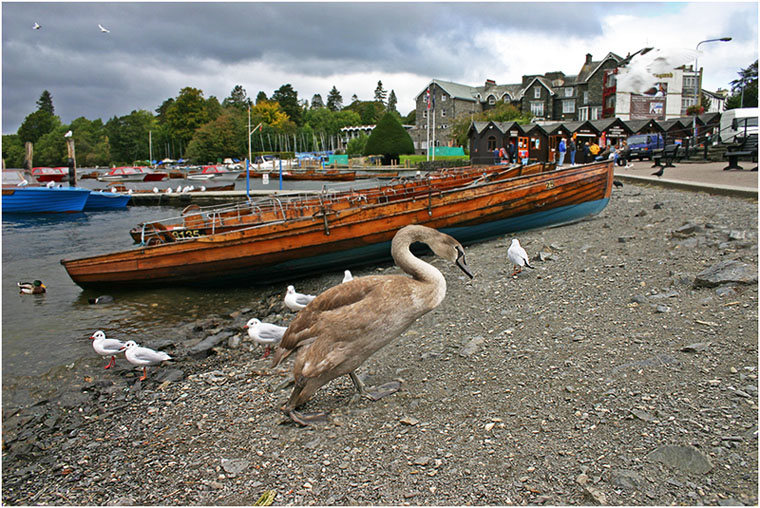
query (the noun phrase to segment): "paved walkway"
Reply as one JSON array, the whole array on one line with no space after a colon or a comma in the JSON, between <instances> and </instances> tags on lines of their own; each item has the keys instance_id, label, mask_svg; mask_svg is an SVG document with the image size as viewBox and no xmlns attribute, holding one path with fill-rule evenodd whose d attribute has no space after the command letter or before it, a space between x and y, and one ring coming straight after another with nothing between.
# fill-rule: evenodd
<instances>
[{"instance_id":1,"label":"paved walkway","mask_svg":"<svg viewBox=\"0 0 760 508\"><path fill-rule=\"evenodd\" d=\"M757 198L758 188L758 171L749 171L758 164L747 161L742 161L738 164L745 170L737 170L723 171L728 162L708 162L702 163L686 162L676 163L674 168L665 168L663 176L659 178L651 174L658 170L652 167L652 161L635 161L632 168L615 167L615 177L622 181L626 180L663 186L715 193Z\"/></svg>"}]
</instances>

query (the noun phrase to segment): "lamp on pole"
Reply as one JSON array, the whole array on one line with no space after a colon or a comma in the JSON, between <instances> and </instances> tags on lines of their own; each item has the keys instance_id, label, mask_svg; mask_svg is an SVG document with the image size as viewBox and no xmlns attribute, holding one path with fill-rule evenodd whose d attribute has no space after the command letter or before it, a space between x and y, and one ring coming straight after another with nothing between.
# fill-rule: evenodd
<instances>
[{"instance_id":1,"label":"lamp on pole","mask_svg":"<svg viewBox=\"0 0 760 508\"><path fill-rule=\"evenodd\" d=\"M695 144L697 140L697 134L696 119L701 103L701 78L702 74L699 69L698 62L698 56L699 46L704 43L715 42L728 42L732 40L732 37L724 37L718 38L700 41L696 46L697 54L695 58L695 75L697 82L695 87L696 91L696 106L697 106L693 120L693 140Z\"/></svg>"}]
</instances>

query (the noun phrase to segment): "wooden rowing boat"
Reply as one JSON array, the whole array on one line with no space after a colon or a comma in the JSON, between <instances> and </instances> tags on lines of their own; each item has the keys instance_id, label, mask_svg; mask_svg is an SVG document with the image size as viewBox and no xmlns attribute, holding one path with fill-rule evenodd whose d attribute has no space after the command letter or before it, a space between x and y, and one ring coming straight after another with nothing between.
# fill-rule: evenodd
<instances>
[{"instance_id":1,"label":"wooden rowing boat","mask_svg":"<svg viewBox=\"0 0 760 508\"><path fill-rule=\"evenodd\" d=\"M503 166L455 168L429 173L423 177L401 178L382 185L354 190L334 191L284 198L271 197L225 205L202 208L197 205L190 205L177 217L142 223L130 230L130 235L137 244L154 245L185 239L201 237L274 221L279 221L301 217L319 212L320 207L329 206L336 212L355 206L360 199L365 204L390 201L443 190L469 184L478 179L497 180L535 172L552 170L555 166L545 163L538 163L533 165L508 167Z\"/></svg>"},{"instance_id":2,"label":"wooden rowing boat","mask_svg":"<svg viewBox=\"0 0 760 508\"><path fill-rule=\"evenodd\" d=\"M422 224L448 233L466 245L512 232L571 222L601 211L608 203L612 187L613 161L601 161L591 164L518 176L501 180L475 183L386 202L366 203L359 201L355 206L337 211L327 204L311 215L256 225L245 228L198 238L77 259L61 261L73 281L83 287L144 287L148 285L176 285L265 284L327 270L338 270L388 259L390 241L397 230L408 224Z\"/></svg>"}]
</instances>

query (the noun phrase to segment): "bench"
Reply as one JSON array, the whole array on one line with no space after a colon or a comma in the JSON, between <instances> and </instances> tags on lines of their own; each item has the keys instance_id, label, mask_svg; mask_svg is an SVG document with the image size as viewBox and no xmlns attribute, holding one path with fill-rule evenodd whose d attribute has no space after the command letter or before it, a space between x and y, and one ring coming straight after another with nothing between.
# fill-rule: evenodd
<instances>
[{"instance_id":1,"label":"bench","mask_svg":"<svg viewBox=\"0 0 760 508\"><path fill-rule=\"evenodd\" d=\"M652 153L652 159L654 162L653 168L658 167L662 167L666 168L671 167L676 167L673 163L676 158L678 158L679 151L683 147L679 144L666 145L663 149L655 149ZM665 166L661 165L663 160L665 161Z\"/></svg>"},{"instance_id":2,"label":"bench","mask_svg":"<svg viewBox=\"0 0 760 508\"><path fill-rule=\"evenodd\" d=\"M744 156L751 156L754 161L757 161L758 147L758 134L751 134L748 136L744 137L740 143L730 146L724 154L728 158L729 164L724 170L730 170L735 169L740 170L744 169L738 164L739 157ZM757 166L751 171L757 171Z\"/></svg>"}]
</instances>

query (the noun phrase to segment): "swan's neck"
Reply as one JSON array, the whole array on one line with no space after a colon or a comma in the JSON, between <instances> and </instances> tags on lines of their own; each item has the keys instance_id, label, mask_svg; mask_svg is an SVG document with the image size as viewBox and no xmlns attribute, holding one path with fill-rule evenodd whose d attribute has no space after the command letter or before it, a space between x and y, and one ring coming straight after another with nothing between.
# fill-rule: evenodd
<instances>
[{"instance_id":1,"label":"swan's neck","mask_svg":"<svg viewBox=\"0 0 760 508\"><path fill-rule=\"evenodd\" d=\"M395 262L402 270L411 275L413 279L422 283L426 286L426 299L430 299L431 308L436 306L442 302L446 293L446 280L440 271L432 265L418 258L411 253L410 248L411 244L417 241L425 242L423 238L409 237L411 238L394 239L392 246L391 253Z\"/></svg>"}]
</instances>

